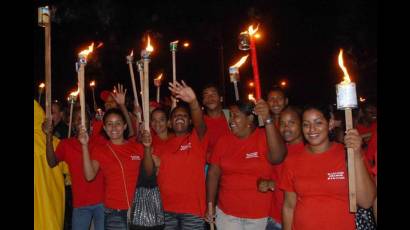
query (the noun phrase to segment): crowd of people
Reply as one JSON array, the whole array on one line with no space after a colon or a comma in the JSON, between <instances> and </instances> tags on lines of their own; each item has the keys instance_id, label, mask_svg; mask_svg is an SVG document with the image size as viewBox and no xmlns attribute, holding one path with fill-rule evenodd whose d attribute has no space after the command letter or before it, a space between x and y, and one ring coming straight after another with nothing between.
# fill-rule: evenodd
<instances>
[{"instance_id":1,"label":"crowd of people","mask_svg":"<svg viewBox=\"0 0 410 230\"><path fill-rule=\"evenodd\" d=\"M38 202L35 202L35 229L68 229L79 230L92 228L96 230L129 229L130 212L141 169L147 176L155 175L164 212L165 229L209 229L212 224L219 230L243 229L247 230L374 229L377 218L377 107L371 103L362 103L354 113L354 129L345 130L344 117L331 105L293 105L282 88L273 87L264 98L254 101L237 101L224 108L223 99L217 86L212 84L205 85L198 94L183 81L170 83L169 90L178 103L174 108L168 103L150 103L150 130L145 130L137 115L142 110L130 100L123 85L118 84L113 91L104 91L99 95L105 104L103 114L86 106L86 126L81 125L80 105L76 102L72 114L72 126L68 125L69 110L59 102L52 102L52 119L46 119L39 103L35 101L35 146L36 172L48 172L36 176L35 188L42 186L39 181L56 177L51 183L47 183L47 191L36 189ZM353 148L355 163L356 204L359 210L356 214L349 211L349 198L346 148ZM43 220L56 220L52 226L48 222ZM36 208L41 205L49 209ZM362 218L366 213L370 218Z\"/></svg>"}]
</instances>

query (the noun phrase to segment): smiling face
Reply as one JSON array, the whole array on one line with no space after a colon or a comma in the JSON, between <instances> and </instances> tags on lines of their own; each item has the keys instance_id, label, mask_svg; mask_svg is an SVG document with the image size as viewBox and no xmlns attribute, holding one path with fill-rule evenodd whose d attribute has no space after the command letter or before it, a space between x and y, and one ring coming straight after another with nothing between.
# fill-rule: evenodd
<instances>
[{"instance_id":1,"label":"smiling face","mask_svg":"<svg viewBox=\"0 0 410 230\"><path fill-rule=\"evenodd\" d=\"M188 111L187 112L186 108L181 107L178 107L172 112L171 117L171 124L174 131L177 136L183 135L187 133L188 133L190 124L191 124L191 120Z\"/></svg>"},{"instance_id":2,"label":"smiling face","mask_svg":"<svg viewBox=\"0 0 410 230\"><path fill-rule=\"evenodd\" d=\"M203 98L202 103L206 108L208 110L214 110L222 108L221 99L220 95L218 93L217 89L214 87L208 87L203 90Z\"/></svg>"},{"instance_id":3,"label":"smiling face","mask_svg":"<svg viewBox=\"0 0 410 230\"><path fill-rule=\"evenodd\" d=\"M160 110L157 110L153 112L151 116L151 126L152 128L157 134L158 135L165 133L167 133L167 120L166 116L164 112Z\"/></svg>"},{"instance_id":4,"label":"smiling face","mask_svg":"<svg viewBox=\"0 0 410 230\"><path fill-rule=\"evenodd\" d=\"M268 98L267 102L269 106L271 111L275 116L279 116L281 111L285 108L288 103L288 99L287 98L282 91L273 90L268 94Z\"/></svg>"},{"instance_id":5,"label":"smiling face","mask_svg":"<svg viewBox=\"0 0 410 230\"><path fill-rule=\"evenodd\" d=\"M301 125L301 120L297 113L295 111L291 110L284 110L280 115L280 125L279 129L282 136L287 143L292 144L300 143L303 139Z\"/></svg>"},{"instance_id":6,"label":"smiling face","mask_svg":"<svg viewBox=\"0 0 410 230\"><path fill-rule=\"evenodd\" d=\"M240 110L238 106L232 106L228 109L230 110L230 115L229 124L231 128L231 132L236 136L241 137L245 136L252 131L252 117L247 115Z\"/></svg>"},{"instance_id":7,"label":"smiling face","mask_svg":"<svg viewBox=\"0 0 410 230\"><path fill-rule=\"evenodd\" d=\"M125 122L122 117L118 114L114 113L110 113L104 120L104 129L106 133L110 140L114 143L122 143L124 140L124 131L126 130L127 126Z\"/></svg>"},{"instance_id":8,"label":"smiling face","mask_svg":"<svg viewBox=\"0 0 410 230\"><path fill-rule=\"evenodd\" d=\"M304 136L306 140L309 144L314 152L322 152L327 150L329 146L330 142L328 135L330 130L332 126L332 120L328 121L325 117L322 112L316 109L307 109L303 114L303 119L302 128Z\"/></svg>"}]
</instances>

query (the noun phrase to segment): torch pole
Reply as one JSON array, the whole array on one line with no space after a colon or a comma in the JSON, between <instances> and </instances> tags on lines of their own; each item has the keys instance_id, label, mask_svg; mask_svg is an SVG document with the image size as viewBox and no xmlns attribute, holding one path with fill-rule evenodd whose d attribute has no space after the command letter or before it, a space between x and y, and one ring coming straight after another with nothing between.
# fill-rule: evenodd
<instances>
[{"instance_id":1,"label":"torch pole","mask_svg":"<svg viewBox=\"0 0 410 230\"><path fill-rule=\"evenodd\" d=\"M212 202L208 202L208 206L209 214L210 212L213 217L213 209ZM210 224L210 230L214 230L214 224L212 221ZM212 216L212 220L213 222L213 218Z\"/></svg>"},{"instance_id":2,"label":"torch pole","mask_svg":"<svg viewBox=\"0 0 410 230\"><path fill-rule=\"evenodd\" d=\"M144 79L143 84L144 82L143 97L143 102L144 108L143 112L144 122L144 129L149 131L149 107L149 57L145 57L147 58L143 58L144 67L143 69L144 75Z\"/></svg>"},{"instance_id":3,"label":"torch pole","mask_svg":"<svg viewBox=\"0 0 410 230\"><path fill-rule=\"evenodd\" d=\"M234 83L235 97L236 101L239 101L239 94L238 90L237 81L232 82Z\"/></svg>"},{"instance_id":4,"label":"torch pole","mask_svg":"<svg viewBox=\"0 0 410 230\"><path fill-rule=\"evenodd\" d=\"M79 63L80 67L79 66L78 77L80 91L79 93L80 97L81 113L81 125L85 128L86 128L85 123L85 104L84 85L84 80L85 64L80 59Z\"/></svg>"},{"instance_id":5,"label":"torch pole","mask_svg":"<svg viewBox=\"0 0 410 230\"><path fill-rule=\"evenodd\" d=\"M348 184L349 188L349 204L350 212L355 212L357 211L356 192L356 184L355 165L354 152L352 148L347 148L348 160L348 176L349 180ZM345 109L345 114L346 130L352 129L353 127L352 115L352 111L349 107Z\"/></svg>"},{"instance_id":6,"label":"torch pole","mask_svg":"<svg viewBox=\"0 0 410 230\"><path fill-rule=\"evenodd\" d=\"M95 96L95 92L94 87L91 87L92 91L93 100L94 110L96 113L97 109L97 108Z\"/></svg>"},{"instance_id":7,"label":"torch pole","mask_svg":"<svg viewBox=\"0 0 410 230\"><path fill-rule=\"evenodd\" d=\"M68 137L69 138L71 137L72 123L72 117L73 109L74 101L71 101L71 98L70 101L70 105L71 103L70 107L70 111L69 122Z\"/></svg>"},{"instance_id":8,"label":"torch pole","mask_svg":"<svg viewBox=\"0 0 410 230\"><path fill-rule=\"evenodd\" d=\"M134 105L139 107L139 103L137 91L136 86L134 73L132 65L132 59L129 59L129 61L127 57L129 68L131 78L132 86L134 97ZM139 111L137 114L137 119L138 123L141 123L142 119L141 118L141 114Z\"/></svg>"}]
</instances>

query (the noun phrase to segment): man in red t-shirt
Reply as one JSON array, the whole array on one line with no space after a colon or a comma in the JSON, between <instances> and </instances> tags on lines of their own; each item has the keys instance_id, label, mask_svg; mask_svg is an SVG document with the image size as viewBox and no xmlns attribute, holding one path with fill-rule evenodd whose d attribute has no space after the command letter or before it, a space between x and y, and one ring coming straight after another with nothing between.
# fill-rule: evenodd
<instances>
[{"instance_id":1,"label":"man in red t-shirt","mask_svg":"<svg viewBox=\"0 0 410 230\"><path fill-rule=\"evenodd\" d=\"M100 172L92 182L87 182L84 177L82 163L82 150L81 145L78 139L78 132L75 132L76 136L60 141L54 153L53 147L50 141L47 141L47 162L51 168L57 166L59 162L63 161L67 163L71 174L73 202L72 223L72 229L88 229L93 218L94 218L94 229L99 230L104 230L104 211L103 200L104 196L103 187L103 178ZM73 125L76 131L80 129L81 121L81 110L77 107L73 114ZM49 127L46 121L44 128L48 139L52 138L52 127ZM90 149L94 148L96 142L90 142ZM89 131L89 120L86 118L86 124Z\"/></svg>"},{"instance_id":2,"label":"man in red t-shirt","mask_svg":"<svg viewBox=\"0 0 410 230\"><path fill-rule=\"evenodd\" d=\"M217 141L220 137L225 135L229 133L228 123L222 108L222 103L223 99L220 94L220 92L217 86L211 84L204 87L202 91L202 103L205 108L204 120L207 127L207 132L209 139L207 150L207 162L210 156Z\"/></svg>"},{"instance_id":3,"label":"man in red t-shirt","mask_svg":"<svg viewBox=\"0 0 410 230\"><path fill-rule=\"evenodd\" d=\"M288 99L283 89L275 86L271 89L270 89L268 94L267 97L267 102L269 106L271 114L273 115L273 119L274 123L278 129L279 125L280 114L283 110L288 104Z\"/></svg>"},{"instance_id":4,"label":"man in red t-shirt","mask_svg":"<svg viewBox=\"0 0 410 230\"><path fill-rule=\"evenodd\" d=\"M205 210L205 176L204 169L206 161L206 151L207 141L206 132L207 128L204 122L201 108L193 90L182 81L182 85L177 82L169 88L175 95L179 99L189 104L189 108L179 105L172 110L170 117L171 125L175 135L167 140L168 148L160 148L156 154L160 159L160 163L157 180L161 194L165 215L165 229L204 229L204 222L203 218ZM193 129L191 132L191 124L193 124Z\"/></svg>"}]
</instances>

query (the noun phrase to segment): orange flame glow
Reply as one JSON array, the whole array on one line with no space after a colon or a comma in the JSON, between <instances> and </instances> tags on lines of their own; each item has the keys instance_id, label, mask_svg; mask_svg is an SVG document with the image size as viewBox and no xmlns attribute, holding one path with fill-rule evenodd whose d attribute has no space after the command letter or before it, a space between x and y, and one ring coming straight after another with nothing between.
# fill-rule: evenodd
<instances>
[{"instance_id":1,"label":"orange flame glow","mask_svg":"<svg viewBox=\"0 0 410 230\"><path fill-rule=\"evenodd\" d=\"M230 67L233 68L239 68L247 59L249 55L245 55L247 56L243 56L237 63Z\"/></svg>"},{"instance_id":2,"label":"orange flame glow","mask_svg":"<svg viewBox=\"0 0 410 230\"><path fill-rule=\"evenodd\" d=\"M190 45L190 43L186 42L182 45L185 47L189 47Z\"/></svg>"},{"instance_id":3,"label":"orange flame glow","mask_svg":"<svg viewBox=\"0 0 410 230\"><path fill-rule=\"evenodd\" d=\"M255 30L254 28L253 30L253 25L249 26L248 31L249 35L251 36L257 32L259 27L259 23L258 25Z\"/></svg>"},{"instance_id":4,"label":"orange flame glow","mask_svg":"<svg viewBox=\"0 0 410 230\"><path fill-rule=\"evenodd\" d=\"M39 86L39 88L44 88L45 86L44 82L43 84L42 82Z\"/></svg>"},{"instance_id":5,"label":"orange flame glow","mask_svg":"<svg viewBox=\"0 0 410 230\"><path fill-rule=\"evenodd\" d=\"M153 80L160 81L162 78L162 74L163 76L162 72L158 77Z\"/></svg>"},{"instance_id":6,"label":"orange flame glow","mask_svg":"<svg viewBox=\"0 0 410 230\"><path fill-rule=\"evenodd\" d=\"M90 87L94 87L95 85L95 81L91 81L90 83Z\"/></svg>"},{"instance_id":7,"label":"orange flame glow","mask_svg":"<svg viewBox=\"0 0 410 230\"><path fill-rule=\"evenodd\" d=\"M153 46L151 46L150 42L150 38L148 35L148 43L146 49L146 51L151 52L154 50Z\"/></svg>"},{"instance_id":8,"label":"orange flame glow","mask_svg":"<svg viewBox=\"0 0 410 230\"><path fill-rule=\"evenodd\" d=\"M131 56L132 58L133 54L133 50L132 50L129 56Z\"/></svg>"},{"instance_id":9,"label":"orange flame glow","mask_svg":"<svg viewBox=\"0 0 410 230\"><path fill-rule=\"evenodd\" d=\"M93 52L94 46L94 42L92 42L90 46L89 45L88 49L84 50L79 53L79 56L84 56L86 58L89 54Z\"/></svg>"},{"instance_id":10,"label":"orange flame glow","mask_svg":"<svg viewBox=\"0 0 410 230\"><path fill-rule=\"evenodd\" d=\"M97 45L96 49L97 49L103 46L103 43L101 42Z\"/></svg>"},{"instance_id":11,"label":"orange flame glow","mask_svg":"<svg viewBox=\"0 0 410 230\"><path fill-rule=\"evenodd\" d=\"M360 102L365 102L367 100L363 97L359 97Z\"/></svg>"},{"instance_id":12,"label":"orange flame glow","mask_svg":"<svg viewBox=\"0 0 410 230\"><path fill-rule=\"evenodd\" d=\"M253 94L251 93L249 94L248 95L248 100L250 101L254 101L255 102L256 101Z\"/></svg>"},{"instance_id":13,"label":"orange flame glow","mask_svg":"<svg viewBox=\"0 0 410 230\"><path fill-rule=\"evenodd\" d=\"M249 82L249 87L254 87L254 82Z\"/></svg>"},{"instance_id":14,"label":"orange flame glow","mask_svg":"<svg viewBox=\"0 0 410 230\"><path fill-rule=\"evenodd\" d=\"M78 91L72 92L71 91L70 96L76 97L78 95L80 91L79 87L77 90Z\"/></svg>"},{"instance_id":15,"label":"orange flame glow","mask_svg":"<svg viewBox=\"0 0 410 230\"><path fill-rule=\"evenodd\" d=\"M339 65L343 72L344 73L343 80L341 83L342 84L347 84L351 82L350 77L346 68L344 65L343 58L343 51L341 48L339 53L338 60Z\"/></svg>"}]
</instances>

